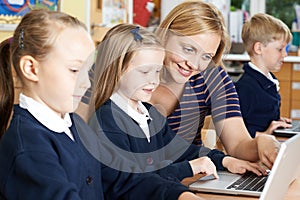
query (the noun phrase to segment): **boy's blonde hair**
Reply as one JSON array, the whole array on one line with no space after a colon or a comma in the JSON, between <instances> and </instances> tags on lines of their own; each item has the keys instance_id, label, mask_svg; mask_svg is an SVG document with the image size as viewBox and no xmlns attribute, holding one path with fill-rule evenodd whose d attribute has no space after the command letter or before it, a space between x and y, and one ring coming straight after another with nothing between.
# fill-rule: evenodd
<instances>
[{"instance_id":1,"label":"boy's blonde hair","mask_svg":"<svg viewBox=\"0 0 300 200\"><path fill-rule=\"evenodd\" d=\"M130 24L120 24L115 26L108 31L99 45L97 49L97 58L95 64L95 77L94 81L95 85L94 97L95 105L95 109L98 109L104 102L108 100L113 93L116 88L121 76L127 69L130 62L134 56L137 51L146 48L160 48L163 50L162 46L160 42L155 35L155 34L149 31L142 27L136 25Z\"/></svg>"},{"instance_id":2,"label":"boy's blonde hair","mask_svg":"<svg viewBox=\"0 0 300 200\"><path fill-rule=\"evenodd\" d=\"M280 40L282 39L287 43L291 42L292 36L292 35L288 26L279 19L267 14L260 13L251 17L249 21L248 21L243 25L242 32L242 38L244 45L245 49L249 55L250 56L252 56L254 52L253 48L255 43L259 42L265 45L272 41L276 40Z\"/></svg>"}]
</instances>

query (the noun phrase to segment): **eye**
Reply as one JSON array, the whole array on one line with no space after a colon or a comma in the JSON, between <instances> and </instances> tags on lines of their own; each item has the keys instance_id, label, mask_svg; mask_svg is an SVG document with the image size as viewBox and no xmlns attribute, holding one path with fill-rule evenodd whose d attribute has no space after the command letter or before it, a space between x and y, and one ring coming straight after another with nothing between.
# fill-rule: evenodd
<instances>
[{"instance_id":1,"label":"eye","mask_svg":"<svg viewBox=\"0 0 300 200\"><path fill-rule=\"evenodd\" d=\"M195 52L196 51L192 48L188 47L183 47L184 52L191 54Z\"/></svg>"},{"instance_id":2,"label":"eye","mask_svg":"<svg viewBox=\"0 0 300 200\"><path fill-rule=\"evenodd\" d=\"M71 67L70 71L74 73L78 73L79 71L79 69L72 69Z\"/></svg>"},{"instance_id":3,"label":"eye","mask_svg":"<svg viewBox=\"0 0 300 200\"><path fill-rule=\"evenodd\" d=\"M208 61L212 60L213 56L209 54L204 54L203 53L202 58L204 61Z\"/></svg>"},{"instance_id":4,"label":"eye","mask_svg":"<svg viewBox=\"0 0 300 200\"><path fill-rule=\"evenodd\" d=\"M150 72L148 71L139 71L143 74L148 74Z\"/></svg>"}]
</instances>

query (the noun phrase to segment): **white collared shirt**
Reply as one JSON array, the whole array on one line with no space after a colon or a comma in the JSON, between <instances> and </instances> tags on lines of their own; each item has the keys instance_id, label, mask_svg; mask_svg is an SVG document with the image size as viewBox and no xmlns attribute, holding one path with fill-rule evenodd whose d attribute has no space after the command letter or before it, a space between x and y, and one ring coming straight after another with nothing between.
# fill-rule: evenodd
<instances>
[{"instance_id":1,"label":"white collared shirt","mask_svg":"<svg viewBox=\"0 0 300 200\"><path fill-rule=\"evenodd\" d=\"M122 97L117 93L113 93L113 94L110 98L111 100L134 120L137 122L143 131L149 143L150 143L150 135L148 123L148 120L151 120L151 118L148 111L141 101L138 101L138 109L139 109L141 113L140 113L132 108L124 98Z\"/></svg>"},{"instance_id":2,"label":"white collared shirt","mask_svg":"<svg viewBox=\"0 0 300 200\"><path fill-rule=\"evenodd\" d=\"M61 118L49 108L47 106L43 105L40 103L29 97L28 97L21 93L19 98L20 102L19 104L21 108L26 109L41 123L49 129L57 133L64 133L70 138L74 141L74 138L69 128L70 127L72 126L72 122L68 113L66 113L63 119Z\"/></svg>"},{"instance_id":3,"label":"white collared shirt","mask_svg":"<svg viewBox=\"0 0 300 200\"><path fill-rule=\"evenodd\" d=\"M278 92L280 88L279 86L279 82L276 78L275 80L270 73L269 71L267 77L267 78L272 81L272 82L276 84L276 88ZM264 75L265 75L258 67L253 64L254 63L249 62L249 66L253 69L259 72Z\"/></svg>"}]
</instances>

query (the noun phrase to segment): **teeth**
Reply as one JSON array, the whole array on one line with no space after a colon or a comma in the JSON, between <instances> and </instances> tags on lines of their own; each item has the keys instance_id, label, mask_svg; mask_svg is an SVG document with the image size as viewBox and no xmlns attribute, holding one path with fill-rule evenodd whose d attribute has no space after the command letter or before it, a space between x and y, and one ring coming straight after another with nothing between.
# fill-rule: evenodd
<instances>
[{"instance_id":1,"label":"teeth","mask_svg":"<svg viewBox=\"0 0 300 200\"><path fill-rule=\"evenodd\" d=\"M184 74L189 75L190 73L191 72L182 68L180 68L181 72Z\"/></svg>"},{"instance_id":2,"label":"teeth","mask_svg":"<svg viewBox=\"0 0 300 200\"><path fill-rule=\"evenodd\" d=\"M183 71L187 73L189 73L189 71L182 68Z\"/></svg>"}]
</instances>

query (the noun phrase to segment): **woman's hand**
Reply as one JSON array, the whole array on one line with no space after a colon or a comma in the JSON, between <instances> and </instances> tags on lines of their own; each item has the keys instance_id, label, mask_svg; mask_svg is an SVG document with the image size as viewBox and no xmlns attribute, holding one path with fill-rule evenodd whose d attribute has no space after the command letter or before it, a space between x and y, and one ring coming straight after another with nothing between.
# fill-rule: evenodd
<instances>
[{"instance_id":1,"label":"woman's hand","mask_svg":"<svg viewBox=\"0 0 300 200\"><path fill-rule=\"evenodd\" d=\"M262 167L259 163L254 163L247 161L235 158L230 156L226 156L225 158L224 156L222 163L224 167L228 169L228 171L233 172L231 173L243 174L247 172L248 171L250 171L258 175L259 176L263 175L267 175L266 169Z\"/></svg>"},{"instance_id":2,"label":"woman's hand","mask_svg":"<svg viewBox=\"0 0 300 200\"><path fill-rule=\"evenodd\" d=\"M279 150L280 148L280 143L273 135L261 134L255 137L257 144L258 155L261 162L269 169L271 169L276 158Z\"/></svg>"},{"instance_id":3,"label":"woman's hand","mask_svg":"<svg viewBox=\"0 0 300 200\"><path fill-rule=\"evenodd\" d=\"M215 178L219 178L218 174L217 174L215 165L214 164L211 160L211 159L206 156L205 156L203 157L202 157L195 159L191 161L189 161L190 164L194 175L200 173L206 173L204 174L209 175L213 174Z\"/></svg>"}]
</instances>

